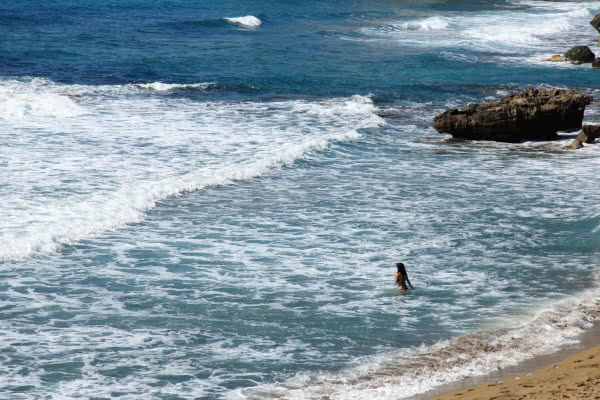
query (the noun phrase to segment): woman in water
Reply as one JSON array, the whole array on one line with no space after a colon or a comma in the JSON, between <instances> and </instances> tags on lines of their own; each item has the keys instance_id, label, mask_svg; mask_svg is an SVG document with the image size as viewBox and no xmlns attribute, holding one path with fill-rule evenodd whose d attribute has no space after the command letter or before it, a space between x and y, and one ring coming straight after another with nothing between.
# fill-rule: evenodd
<instances>
[{"instance_id":1,"label":"woman in water","mask_svg":"<svg viewBox=\"0 0 600 400\"><path fill-rule=\"evenodd\" d=\"M395 276L395 282L398 286L398 291L404 291L408 289L407 284L407 282L411 289L414 289L408 277L405 267L403 263L397 263L397 269L398 269Z\"/></svg>"}]
</instances>

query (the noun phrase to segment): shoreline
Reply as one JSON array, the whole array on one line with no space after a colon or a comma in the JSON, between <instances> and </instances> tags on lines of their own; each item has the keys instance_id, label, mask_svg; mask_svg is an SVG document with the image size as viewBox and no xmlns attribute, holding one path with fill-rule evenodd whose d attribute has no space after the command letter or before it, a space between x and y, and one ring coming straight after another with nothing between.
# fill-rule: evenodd
<instances>
[{"instance_id":1,"label":"shoreline","mask_svg":"<svg viewBox=\"0 0 600 400\"><path fill-rule=\"evenodd\" d=\"M598 379L590 386L598 386L597 391L592 399L600 399L600 321L595 321L592 327L581 334L578 343L564 346L554 353L537 356L514 365L485 375L467 378L439 386L424 393L409 397L405 400L464 400L514 398L549 399L552 391L561 391L561 387L571 382L573 386L580 385L582 389L587 386L585 380L592 381ZM575 369L584 370L587 364L593 364L594 368L588 368L588 372L593 369L592 377L589 373L584 380L581 373L575 375ZM539 397L532 396L537 390ZM564 379L567 373L570 379ZM516 394L519 389L522 393ZM543 392L538 391L543 387ZM527 387L522 386L528 383ZM511 395L506 394L511 391Z\"/></svg>"}]
</instances>

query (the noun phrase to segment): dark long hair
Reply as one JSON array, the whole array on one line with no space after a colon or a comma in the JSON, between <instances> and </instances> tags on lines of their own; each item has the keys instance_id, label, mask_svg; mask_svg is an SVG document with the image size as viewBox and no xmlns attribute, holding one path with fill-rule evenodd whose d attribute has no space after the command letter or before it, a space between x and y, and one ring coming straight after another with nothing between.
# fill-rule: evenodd
<instances>
[{"instance_id":1,"label":"dark long hair","mask_svg":"<svg viewBox=\"0 0 600 400\"><path fill-rule=\"evenodd\" d=\"M405 267L403 263L397 263L398 272L399 272L404 275L408 275L407 274Z\"/></svg>"}]
</instances>

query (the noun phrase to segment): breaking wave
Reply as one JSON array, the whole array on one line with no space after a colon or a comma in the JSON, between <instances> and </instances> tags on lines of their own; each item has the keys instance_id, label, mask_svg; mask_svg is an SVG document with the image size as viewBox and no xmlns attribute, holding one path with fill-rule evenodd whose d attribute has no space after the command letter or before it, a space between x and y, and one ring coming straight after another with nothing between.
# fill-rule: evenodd
<instances>
[{"instance_id":1,"label":"breaking wave","mask_svg":"<svg viewBox=\"0 0 600 400\"><path fill-rule=\"evenodd\" d=\"M254 28L258 27L262 25L262 21L258 18L254 16L250 15L247 16L237 17L224 18L228 21L232 23L241 25L242 26Z\"/></svg>"}]
</instances>

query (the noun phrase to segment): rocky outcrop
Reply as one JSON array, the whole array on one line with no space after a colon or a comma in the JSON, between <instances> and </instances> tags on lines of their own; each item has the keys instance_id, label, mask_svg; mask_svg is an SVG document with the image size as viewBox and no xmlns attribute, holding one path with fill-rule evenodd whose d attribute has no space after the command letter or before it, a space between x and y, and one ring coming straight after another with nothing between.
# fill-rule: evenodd
<instances>
[{"instance_id":1,"label":"rocky outcrop","mask_svg":"<svg viewBox=\"0 0 600 400\"><path fill-rule=\"evenodd\" d=\"M575 46L567 51L564 55L571 63L576 64L590 63L594 60L595 56L594 54L588 46Z\"/></svg>"},{"instance_id":2,"label":"rocky outcrop","mask_svg":"<svg viewBox=\"0 0 600 400\"><path fill-rule=\"evenodd\" d=\"M598 14L596 14L590 23L599 33L600 31L600 13Z\"/></svg>"},{"instance_id":3,"label":"rocky outcrop","mask_svg":"<svg viewBox=\"0 0 600 400\"><path fill-rule=\"evenodd\" d=\"M584 125L581 131L578 135L572 142L567 145L567 148L572 150L577 149L584 147L584 143L595 143L596 139L600 137L600 125Z\"/></svg>"},{"instance_id":4,"label":"rocky outcrop","mask_svg":"<svg viewBox=\"0 0 600 400\"><path fill-rule=\"evenodd\" d=\"M596 57L592 62L592 68L596 69L600 69L600 57Z\"/></svg>"},{"instance_id":5,"label":"rocky outcrop","mask_svg":"<svg viewBox=\"0 0 600 400\"><path fill-rule=\"evenodd\" d=\"M438 132L451 134L456 138L475 140L487 140L507 142L519 142L533 140L551 140L556 138L557 131L573 131L581 128L585 106L591 102L592 98L576 92L554 89L541 89L529 88L518 94L509 95L499 100L484 104L469 104L466 110L451 109L444 112L434 118L434 127Z\"/></svg>"}]
</instances>

